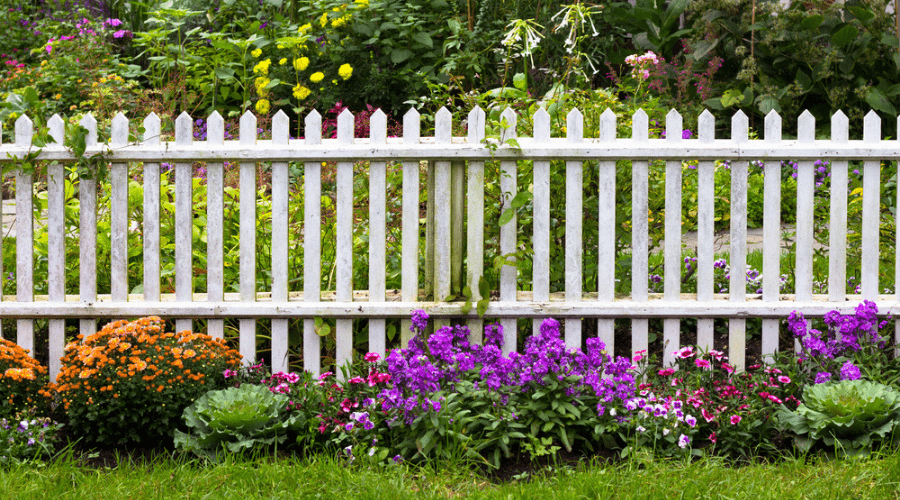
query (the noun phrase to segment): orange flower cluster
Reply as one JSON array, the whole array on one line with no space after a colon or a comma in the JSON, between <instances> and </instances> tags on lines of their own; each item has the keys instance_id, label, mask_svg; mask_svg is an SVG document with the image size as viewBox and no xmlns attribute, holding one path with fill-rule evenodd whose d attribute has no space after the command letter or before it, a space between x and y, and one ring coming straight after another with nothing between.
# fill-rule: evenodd
<instances>
[{"instance_id":1,"label":"orange flower cluster","mask_svg":"<svg viewBox=\"0 0 900 500\"><path fill-rule=\"evenodd\" d=\"M37 361L28 355L29 351L22 348L14 343L4 339L0 339L0 415L9 416L22 410L37 406L42 409L50 404L54 385L48 384L48 370Z\"/></svg>"},{"instance_id":2,"label":"orange flower cluster","mask_svg":"<svg viewBox=\"0 0 900 500\"><path fill-rule=\"evenodd\" d=\"M164 332L164 321L157 317L147 317L130 322L123 320L107 324L99 332L69 343L66 347L58 380L61 402L70 417L72 427L76 432L84 431L88 440L109 437L112 441L120 433L130 433L153 415L154 426L170 430L174 424L166 421L180 419L183 408L209 389L224 383L223 370L238 368L242 355L227 346L223 340L188 331L178 333ZM104 428L92 428L98 425L109 425ZM111 428L114 420L119 427Z\"/></svg>"}]
</instances>

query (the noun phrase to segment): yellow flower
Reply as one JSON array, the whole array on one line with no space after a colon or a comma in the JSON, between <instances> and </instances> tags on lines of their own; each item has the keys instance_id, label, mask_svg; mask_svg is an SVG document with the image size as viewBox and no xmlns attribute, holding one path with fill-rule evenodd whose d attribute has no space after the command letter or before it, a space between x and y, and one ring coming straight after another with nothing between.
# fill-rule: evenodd
<instances>
[{"instance_id":1,"label":"yellow flower","mask_svg":"<svg viewBox=\"0 0 900 500\"><path fill-rule=\"evenodd\" d=\"M256 102L255 108L259 113L264 115L269 113L270 107L270 102L266 99L261 99Z\"/></svg>"},{"instance_id":2,"label":"yellow flower","mask_svg":"<svg viewBox=\"0 0 900 500\"><path fill-rule=\"evenodd\" d=\"M101 83L106 83L107 79L105 77L101 77L99 80L100 83L103 84Z\"/></svg>"},{"instance_id":3,"label":"yellow flower","mask_svg":"<svg viewBox=\"0 0 900 500\"><path fill-rule=\"evenodd\" d=\"M254 57L260 57L262 53L262 50L258 48L251 52L251 55Z\"/></svg>"},{"instance_id":4,"label":"yellow flower","mask_svg":"<svg viewBox=\"0 0 900 500\"><path fill-rule=\"evenodd\" d=\"M327 25L328 21L328 13L324 11L319 21L321 26L324 27Z\"/></svg>"},{"instance_id":5,"label":"yellow flower","mask_svg":"<svg viewBox=\"0 0 900 500\"><path fill-rule=\"evenodd\" d=\"M268 74L269 68L271 64L271 59L268 59L261 61L253 67L253 72L256 73Z\"/></svg>"},{"instance_id":6,"label":"yellow flower","mask_svg":"<svg viewBox=\"0 0 900 500\"><path fill-rule=\"evenodd\" d=\"M335 19L331 21L331 27L334 28L339 28L342 26L346 24L346 19L344 16L336 18Z\"/></svg>"},{"instance_id":7,"label":"yellow flower","mask_svg":"<svg viewBox=\"0 0 900 500\"><path fill-rule=\"evenodd\" d=\"M293 94L296 99L302 100L309 96L311 93L310 89L302 85L298 84L293 89Z\"/></svg>"},{"instance_id":8,"label":"yellow flower","mask_svg":"<svg viewBox=\"0 0 900 500\"><path fill-rule=\"evenodd\" d=\"M279 65L285 65L287 61L287 58L283 58L279 60Z\"/></svg>"},{"instance_id":9,"label":"yellow flower","mask_svg":"<svg viewBox=\"0 0 900 500\"><path fill-rule=\"evenodd\" d=\"M353 68L348 64L343 64L338 71L339 76L344 80L348 79L352 76Z\"/></svg>"},{"instance_id":10,"label":"yellow flower","mask_svg":"<svg viewBox=\"0 0 900 500\"><path fill-rule=\"evenodd\" d=\"M268 78L263 76L264 77L257 77L255 80L255 86L258 93L263 93L268 85L272 81Z\"/></svg>"},{"instance_id":11,"label":"yellow flower","mask_svg":"<svg viewBox=\"0 0 900 500\"><path fill-rule=\"evenodd\" d=\"M318 83L324 79L324 74L321 72L314 72L310 77L310 81L314 83Z\"/></svg>"},{"instance_id":12,"label":"yellow flower","mask_svg":"<svg viewBox=\"0 0 900 500\"><path fill-rule=\"evenodd\" d=\"M294 68L298 71L302 71L306 70L310 62L309 58L305 57L300 57L302 58L294 59L293 64Z\"/></svg>"},{"instance_id":13,"label":"yellow flower","mask_svg":"<svg viewBox=\"0 0 900 500\"><path fill-rule=\"evenodd\" d=\"M15 112L12 112L8 115L10 119L16 119L18 116L19 115Z\"/></svg>"},{"instance_id":14,"label":"yellow flower","mask_svg":"<svg viewBox=\"0 0 900 500\"><path fill-rule=\"evenodd\" d=\"M369 6L369 0L355 0L355 5L356 3L358 8L365 8Z\"/></svg>"},{"instance_id":15,"label":"yellow flower","mask_svg":"<svg viewBox=\"0 0 900 500\"><path fill-rule=\"evenodd\" d=\"M55 99L59 100L60 99L62 98L62 94L60 93L55 95Z\"/></svg>"},{"instance_id":16,"label":"yellow flower","mask_svg":"<svg viewBox=\"0 0 900 500\"><path fill-rule=\"evenodd\" d=\"M299 34L303 34L311 30L311 25L310 23L306 23L298 28L298 32Z\"/></svg>"}]
</instances>

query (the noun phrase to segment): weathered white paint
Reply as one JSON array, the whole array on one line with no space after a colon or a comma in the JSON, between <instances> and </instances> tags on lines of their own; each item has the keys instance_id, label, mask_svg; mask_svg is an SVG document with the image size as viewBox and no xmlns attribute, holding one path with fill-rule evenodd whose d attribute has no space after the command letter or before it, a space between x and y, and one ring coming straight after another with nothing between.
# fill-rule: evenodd
<instances>
[{"instance_id":1,"label":"weathered white paint","mask_svg":"<svg viewBox=\"0 0 900 500\"><path fill-rule=\"evenodd\" d=\"M92 302L96 300L97 289L96 268L97 270L96 253L97 227L97 188L96 171L89 177L83 177L79 179L79 215L80 219L79 234L79 242L80 254L79 271L80 275L79 292L83 302ZM86 138L86 145L93 145L97 143L97 122L89 113L81 120L80 125L88 130ZM97 332L96 320L90 319L85 319L80 322L80 333L86 337ZM27 193L31 193L31 189L28 189Z\"/></svg>"},{"instance_id":2,"label":"weathered white paint","mask_svg":"<svg viewBox=\"0 0 900 500\"><path fill-rule=\"evenodd\" d=\"M510 208L510 204L518 189L517 184L517 163L513 161L500 161L500 171L501 213ZM500 227L500 254L504 257L504 262L515 263L516 259L512 254L516 251L517 231L517 217L514 212L510 221ZM517 286L517 268L512 265L503 265L500 270L500 302L515 302ZM506 108L501 115L501 123L506 123L500 134L501 149L510 149L510 144L506 141L513 140L518 141L516 128L517 124L517 116L511 108ZM503 329L503 350L504 354L517 350L517 337L516 318L501 318L500 323Z\"/></svg>"},{"instance_id":3,"label":"weathered white paint","mask_svg":"<svg viewBox=\"0 0 900 500\"><path fill-rule=\"evenodd\" d=\"M484 231L484 161L499 161L503 174L499 180L505 207L517 191L516 174L520 160L534 160L534 260L533 291L518 291L516 268L501 267L500 300L490 303L485 316L502 319L508 351L515 348L517 318L533 318L535 328L548 315L565 321L568 344L580 345L580 318L598 317L598 335L612 350L614 318L632 319L632 351L647 349L647 318L663 318L667 355L678 346L679 318L698 316L698 344L711 348L713 318L730 318L729 351L733 364L744 366L745 317L764 318L763 353L777 350L777 322L797 308L812 317L834 309L850 312L861 296L846 294L847 161L864 160L863 225L863 297L875 299L882 313L898 313L897 295L878 296L879 160L900 157L899 141L881 141L878 115L866 116L863 141L848 141L848 120L840 112L832 118L832 140L815 140L815 125L808 112L800 117L797 141L781 140L781 118L773 113L766 118L765 140L749 140L747 117L736 113L730 139L715 139L712 114L701 114L698 140L682 140L680 116L674 111L667 116L667 140L649 139L646 113L635 113L631 139L616 139L616 116L609 110L601 116L599 139L583 139L579 112L570 113L566 138L550 138L549 116L542 110L535 115L533 137L515 137L515 112L503 111L507 125L495 149L485 145L485 112L476 108L469 114L468 137L453 137L449 111L444 110L437 116L435 137L420 137L419 114L412 109L404 118L403 138L387 138L385 116L374 113L369 138L353 138L353 116L346 111L338 119L338 139L322 139L322 119L315 111L306 117L305 141L289 140L287 117L281 112L274 117L272 140L256 141L255 116L243 116L240 141L224 141L224 121L216 112L208 118L208 141L192 142L190 116L177 118L175 142L161 142L159 119L152 114L145 119L143 143L127 144L128 120L121 114L114 119L110 144L96 145L96 125L89 117L82 123L91 130L89 153L105 152L111 160L111 227L113 287L110 294L97 296L95 260L96 207L90 180L81 179L81 281L77 295L66 295L62 206L63 166L48 168L48 252L51 283L47 297L33 297L33 258L17 260L17 301L0 303L0 317L18 319L18 342L33 349L32 318L51 319L50 356L62 354L64 318L80 319L85 333L93 333L95 318L158 315L178 319L178 329L196 319L209 319L210 332L221 337L223 317L241 319L241 349L248 361L256 358L256 319L273 318L272 357L275 369L286 369L288 319L304 318L303 366L318 373L322 350L314 318L336 319L337 360L348 361L352 353L352 319L369 318L370 349L384 353L384 319L407 316L412 309L423 308L440 324L463 317L480 340L482 320L460 302L443 301L451 292L451 249L461 233L451 230L462 221L451 218L451 166L467 160L465 282L477 302L485 248ZM601 236L598 246L598 291L585 293L582 288L582 161L599 161L599 234L613 235L618 224L632 223L632 297L615 297L615 239ZM830 290L828 296L812 294L812 161L822 158L832 163ZM799 159L797 296L783 295L778 288L780 245L780 159ZM746 246L747 160L765 161L763 292L761 296L745 292ZM731 293L726 297L713 289L714 159L732 160L731 227ZM241 163L241 204L240 293L225 293L223 278L222 217L224 159ZM648 160L666 160L665 293L648 294ZM681 160L698 159L698 294L681 294ZM128 161L144 161L144 260L143 295L131 295L125 267L128 237L127 166ZM163 161L176 164L176 293L160 294L159 164ZM566 160L566 278L563 292L549 292L550 160ZM353 163L369 160L369 278L369 291L354 290L352 281ZM403 162L402 291L386 290L386 162ZM193 211L190 162L209 160L207 212L208 291L195 295L192 285L191 247ZM272 161L272 290L257 291L255 242L256 220L256 165L260 161ZM321 291L321 163L337 161L337 257L334 289ZM434 262L434 301L424 302L418 286L420 160L433 160L432 193ZM17 253L28 256L34 247L31 196L34 178L17 171ZM304 226L301 234L288 234L288 161L304 161ZM633 199L633 221L616 221L615 170L617 159L632 159L632 183ZM0 163L30 150L32 129L31 119L22 116L16 123L16 145L0 145ZM290 292L288 261L292 238L304 239L303 292ZM71 153L58 145L63 139L63 121L56 116L47 122L54 142L41 150L40 158L72 161ZM503 255L519 251L516 218L500 230L499 250ZM519 147L505 143L514 137Z\"/></svg>"}]
</instances>

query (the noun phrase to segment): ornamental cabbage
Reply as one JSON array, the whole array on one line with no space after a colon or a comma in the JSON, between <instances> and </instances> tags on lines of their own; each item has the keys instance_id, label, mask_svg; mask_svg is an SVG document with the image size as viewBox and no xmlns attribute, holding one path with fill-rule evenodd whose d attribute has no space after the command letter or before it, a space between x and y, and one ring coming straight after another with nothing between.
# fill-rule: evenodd
<instances>
[{"instance_id":1,"label":"ornamental cabbage","mask_svg":"<svg viewBox=\"0 0 900 500\"><path fill-rule=\"evenodd\" d=\"M206 393L183 412L184 419L189 429L189 433L175 432L175 445L178 450L193 452L199 456L216 460L223 450L238 453L260 446L269 446L283 443L288 433L302 425L306 421L301 412L287 413L288 397L282 394L273 393L265 386L245 384L240 386Z\"/></svg>"},{"instance_id":2,"label":"ornamental cabbage","mask_svg":"<svg viewBox=\"0 0 900 500\"><path fill-rule=\"evenodd\" d=\"M794 413L782 405L777 415L782 424L789 430L797 434L795 441L800 451L806 452L819 441L842 454L851 455L866 454L874 445L889 443L900 423L900 392L884 384L859 379L824 383L807 387L803 397L803 402Z\"/></svg>"}]
</instances>

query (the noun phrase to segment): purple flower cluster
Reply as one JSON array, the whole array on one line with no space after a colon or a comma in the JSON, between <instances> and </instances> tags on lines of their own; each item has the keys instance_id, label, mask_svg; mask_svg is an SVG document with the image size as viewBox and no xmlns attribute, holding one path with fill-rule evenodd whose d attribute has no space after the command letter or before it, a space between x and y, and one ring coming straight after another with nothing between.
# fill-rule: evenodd
<instances>
[{"instance_id":1,"label":"purple flower cluster","mask_svg":"<svg viewBox=\"0 0 900 500\"><path fill-rule=\"evenodd\" d=\"M810 327L801 313L793 312L787 320L789 329L795 338L799 339L802 349L801 360L813 362L821 368L832 367L827 370L818 370L814 379L817 384L833 380L838 374L841 380L854 380L861 377L859 368L851 361L856 353L863 351L882 351L888 348L885 337L880 335L879 330L887 325L887 321L879 321L876 303L866 300L856 307L854 315L845 315L837 311L832 311L824 315L823 321L828 328L825 332Z\"/></svg>"},{"instance_id":2,"label":"purple flower cluster","mask_svg":"<svg viewBox=\"0 0 900 500\"><path fill-rule=\"evenodd\" d=\"M413 315L413 330L418 334L410 341L408 349L394 350L386 359L388 372L391 376L392 387L383 391L380 396L384 399L383 411L401 410L405 422L410 423L420 414L429 411L440 411L440 398L436 396L442 391L452 391L461 380L471 380L474 386L507 395L543 386L552 379L570 384L566 390L571 395L591 394L599 398L598 412L603 415L604 405L616 399L625 400L634 394L634 375L628 372L631 364L627 358L612 359L599 339L588 339L586 352L576 349L567 349L560 334L560 325L556 320L546 319L541 326L540 332L526 339L524 352L502 355L503 330L499 324L486 326L484 345L470 343L468 339L470 331L466 326L443 327L426 339L421 338L429 317L422 311L416 311Z\"/></svg>"}]
</instances>

